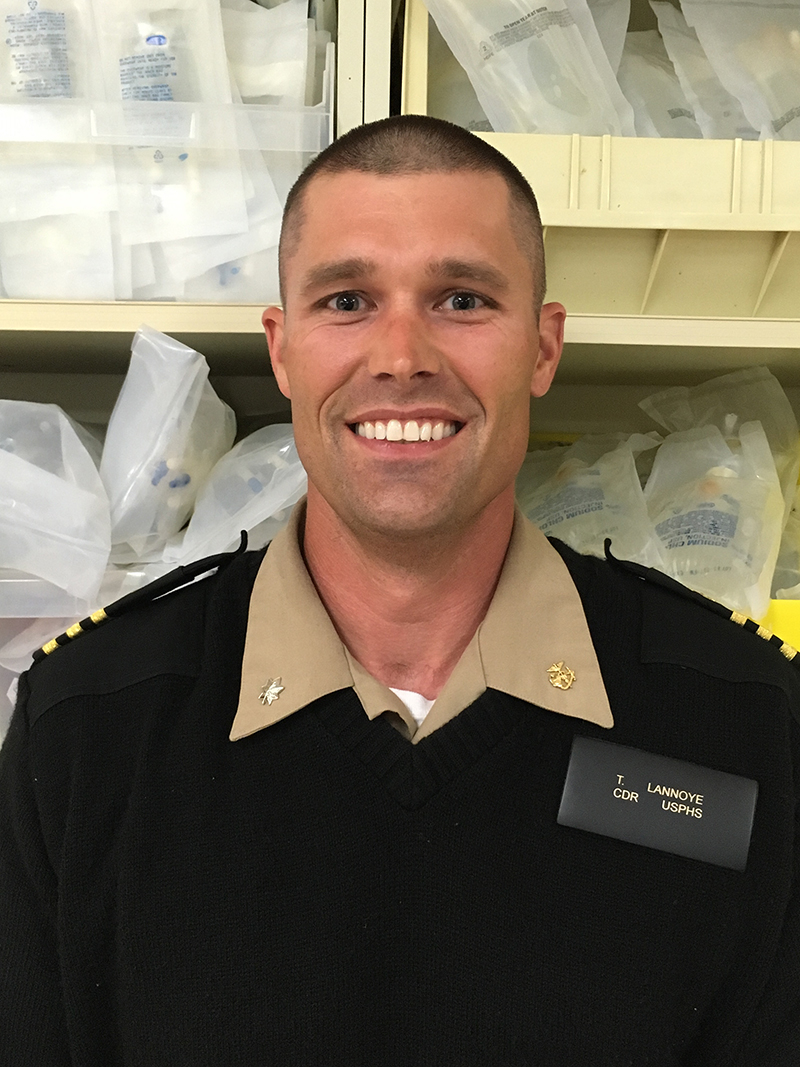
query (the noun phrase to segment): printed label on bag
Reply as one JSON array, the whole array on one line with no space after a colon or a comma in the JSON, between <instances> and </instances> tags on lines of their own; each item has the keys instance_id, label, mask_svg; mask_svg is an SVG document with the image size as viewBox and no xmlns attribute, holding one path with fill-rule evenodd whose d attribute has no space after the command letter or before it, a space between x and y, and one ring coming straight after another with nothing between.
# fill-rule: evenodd
<instances>
[{"instance_id":1,"label":"printed label on bag","mask_svg":"<svg viewBox=\"0 0 800 1067\"><path fill-rule=\"evenodd\" d=\"M528 510L528 516L534 524L544 531L563 522L573 520L588 514L602 511L605 506L605 494L600 486L587 487L569 486L549 497L540 504Z\"/></svg>"},{"instance_id":2,"label":"printed label on bag","mask_svg":"<svg viewBox=\"0 0 800 1067\"><path fill-rule=\"evenodd\" d=\"M566 28L576 23L569 9L553 11L544 6L529 12L480 43L479 52L482 59L486 60L496 53L527 39L540 36L553 26Z\"/></svg>"},{"instance_id":3,"label":"printed label on bag","mask_svg":"<svg viewBox=\"0 0 800 1067\"><path fill-rule=\"evenodd\" d=\"M700 509L673 516L660 522L655 526L655 530L665 549L672 550L683 547L704 546L727 548L736 534L738 516L712 508L707 510Z\"/></svg>"},{"instance_id":4,"label":"printed label on bag","mask_svg":"<svg viewBox=\"0 0 800 1067\"><path fill-rule=\"evenodd\" d=\"M171 101L174 97L170 80L177 78L177 57L167 52L158 52L136 54L120 58L119 63L121 94L123 100Z\"/></svg>"},{"instance_id":5,"label":"printed label on bag","mask_svg":"<svg viewBox=\"0 0 800 1067\"><path fill-rule=\"evenodd\" d=\"M5 43L10 52L11 68L11 88L14 93L31 97L72 97L72 90L68 58L66 17L64 12L34 11L27 13L5 15Z\"/></svg>"}]
</instances>

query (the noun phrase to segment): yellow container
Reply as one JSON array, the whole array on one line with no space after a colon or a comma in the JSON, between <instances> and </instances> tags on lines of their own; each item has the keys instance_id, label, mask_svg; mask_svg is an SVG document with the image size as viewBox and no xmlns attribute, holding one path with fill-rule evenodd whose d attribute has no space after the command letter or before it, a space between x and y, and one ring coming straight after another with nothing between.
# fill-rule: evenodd
<instances>
[{"instance_id":1,"label":"yellow container","mask_svg":"<svg viewBox=\"0 0 800 1067\"><path fill-rule=\"evenodd\" d=\"M761 624L779 636L783 641L797 649L800 649L800 600L772 600L767 614Z\"/></svg>"}]
</instances>

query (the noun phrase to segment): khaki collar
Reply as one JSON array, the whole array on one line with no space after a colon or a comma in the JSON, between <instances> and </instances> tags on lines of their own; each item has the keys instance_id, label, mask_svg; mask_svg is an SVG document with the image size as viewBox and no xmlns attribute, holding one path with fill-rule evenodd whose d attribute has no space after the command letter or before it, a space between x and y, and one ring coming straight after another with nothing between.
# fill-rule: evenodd
<instances>
[{"instance_id":1,"label":"khaki collar","mask_svg":"<svg viewBox=\"0 0 800 1067\"><path fill-rule=\"evenodd\" d=\"M270 726L315 700L340 689L354 688L370 720L387 711L397 715L408 738L416 743L446 723L491 687L556 713L583 719L609 729L613 719L578 592L562 559L540 531L517 512L509 548L497 588L487 614L419 729L402 701L354 660L342 643L318 595L304 563L298 542L306 509L303 501L295 507L290 524L274 539L261 564L251 595L239 703L229 738L235 741ZM575 673L570 688L556 688L551 682L552 669L558 665Z\"/></svg>"}]
</instances>

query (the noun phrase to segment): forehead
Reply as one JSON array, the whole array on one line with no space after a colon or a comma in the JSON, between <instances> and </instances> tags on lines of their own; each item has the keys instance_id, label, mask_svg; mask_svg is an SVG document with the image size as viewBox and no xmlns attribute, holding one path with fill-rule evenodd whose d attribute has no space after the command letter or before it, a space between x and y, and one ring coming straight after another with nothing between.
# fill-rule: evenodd
<instances>
[{"instance_id":1,"label":"forehead","mask_svg":"<svg viewBox=\"0 0 800 1067\"><path fill-rule=\"evenodd\" d=\"M304 261L354 255L476 255L505 261L509 255L520 256L506 182L499 174L467 171L384 175L351 171L317 175L310 181L303 194L300 223L290 258Z\"/></svg>"}]
</instances>

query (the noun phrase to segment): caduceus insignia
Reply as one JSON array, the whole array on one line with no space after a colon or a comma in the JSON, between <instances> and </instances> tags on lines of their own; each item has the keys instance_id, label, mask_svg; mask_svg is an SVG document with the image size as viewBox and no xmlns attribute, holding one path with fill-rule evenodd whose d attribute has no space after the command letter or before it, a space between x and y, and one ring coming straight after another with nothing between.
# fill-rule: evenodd
<instances>
[{"instance_id":1,"label":"caduceus insignia","mask_svg":"<svg viewBox=\"0 0 800 1067\"><path fill-rule=\"evenodd\" d=\"M279 698L280 694L285 690L281 683L281 676L274 679L269 679L261 691L259 698L262 704L270 705Z\"/></svg>"},{"instance_id":2,"label":"caduceus insignia","mask_svg":"<svg viewBox=\"0 0 800 1067\"><path fill-rule=\"evenodd\" d=\"M551 685L556 688L566 690L570 688L574 682L576 678L575 672L565 665L563 661L561 661L552 665L547 671Z\"/></svg>"}]
</instances>

